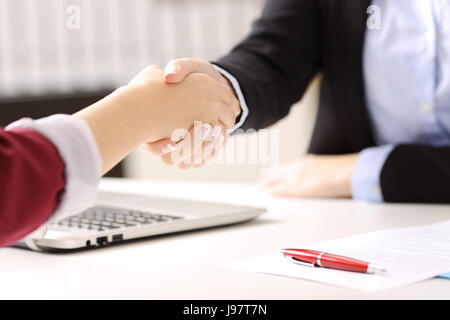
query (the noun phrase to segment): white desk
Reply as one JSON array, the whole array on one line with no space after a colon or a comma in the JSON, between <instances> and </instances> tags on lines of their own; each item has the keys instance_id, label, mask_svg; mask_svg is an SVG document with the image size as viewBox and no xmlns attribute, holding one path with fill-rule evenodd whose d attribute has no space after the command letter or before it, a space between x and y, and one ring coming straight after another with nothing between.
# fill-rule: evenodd
<instances>
[{"instance_id":1,"label":"white desk","mask_svg":"<svg viewBox=\"0 0 450 320\"><path fill-rule=\"evenodd\" d=\"M121 190L194 199L203 199L269 207L269 212L257 220L239 225L180 234L173 236L163 236L148 240L94 250L65 254L46 254L11 248L0 249L0 299L20 298L93 299L113 298L136 299L383 299L450 298L450 280L432 279L397 289L369 294L312 282L262 274L242 272L224 267L219 264L262 254L282 248L333 239L378 229L426 224L450 219L450 207L437 205L375 205L344 200L291 200L271 198L257 192L253 186L239 185L221 185L163 182L103 180L101 186L105 190Z\"/></svg>"}]
</instances>

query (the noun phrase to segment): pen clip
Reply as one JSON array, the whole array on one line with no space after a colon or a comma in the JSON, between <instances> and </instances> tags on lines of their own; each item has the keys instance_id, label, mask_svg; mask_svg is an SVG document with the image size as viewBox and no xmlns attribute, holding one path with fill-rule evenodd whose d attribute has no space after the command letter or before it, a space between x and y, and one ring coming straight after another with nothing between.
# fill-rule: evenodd
<instances>
[{"instance_id":1,"label":"pen clip","mask_svg":"<svg viewBox=\"0 0 450 320\"><path fill-rule=\"evenodd\" d=\"M285 258L292 262L292 263L300 265L312 267L316 267L317 266L313 263L309 263L298 260L290 256L285 256Z\"/></svg>"}]
</instances>

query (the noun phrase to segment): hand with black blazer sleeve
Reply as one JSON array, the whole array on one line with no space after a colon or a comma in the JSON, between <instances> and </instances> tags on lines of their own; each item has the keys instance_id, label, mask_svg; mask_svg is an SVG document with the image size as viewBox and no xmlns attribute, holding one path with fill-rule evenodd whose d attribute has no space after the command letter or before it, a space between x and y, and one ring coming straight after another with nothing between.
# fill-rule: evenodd
<instances>
[{"instance_id":1,"label":"hand with black blazer sleeve","mask_svg":"<svg viewBox=\"0 0 450 320\"><path fill-rule=\"evenodd\" d=\"M247 121L243 124L242 129L261 129L274 123L288 114L291 106L301 98L311 80L321 67L321 30L320 25L321 15L318 0L268 0L260 18L254 22L252 31L248 37L234 48L230 53L213 63L224 69L238 79L241 88L249 110Z\"/></svg>"},{"instance_id":2,"label":"hand with black blazer sleeve","mask_svg":"<svg viewBox=\"0 0 450 320\"><path fill-rule=\"evenodd\" d=\"M203 73L215 80L220 85L228 87L236 94L236 102L238 109L241 102L242 114L236 118L236 125L234 129L261 129L273 124L287 115L292 105L302 97L311 80L321 67L321 13L318 2L314 0L269 0L266 5L260 17L253 25L253 29L249 36L234 48L230 53L212 64L221 69L219 73L209 61L188 58L171 60L166 66L164 79L167 83L174 84L182 82L185 77L192 73ZM168 144L170 140L162 140L155 143L146 144L147 149L158 157L163 153L162 160L167 164L177 164L170 160L170 151L161 151L161 146ZM177 165L183 169L191 168L192 164L181 164ZM214 158L215 151L207 154L205 158ZM213 150L220 149L222 144ZM228 132L222 133L226 137ZM203 161L200 166L208 162Z\"/></svg>"}]
</instances>

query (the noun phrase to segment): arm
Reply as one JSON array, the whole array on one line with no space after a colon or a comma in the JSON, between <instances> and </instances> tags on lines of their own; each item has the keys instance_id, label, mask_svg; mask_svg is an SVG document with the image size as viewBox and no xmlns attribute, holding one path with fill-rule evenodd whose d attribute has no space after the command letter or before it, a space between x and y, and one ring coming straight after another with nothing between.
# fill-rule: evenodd
<instances>
[{"instance_id":1,"label":"arm","mask_svg":"<svg viewBox=\"0 0 450 320\"><path fill-rule=\"evenodd\" d=\"M381 189L385 201L390 202L442 203L450 203L450 147L436 147L420 145L398 145L392 151L387 158L383 166L380 177Z\"/></svg>"},{"instance_id":2,"label":"arm","mask_svg":"<svg viewBox=\"0 0 450 320\"><path fill-rule=\"evenodd\" d=\"M279 196L298 197L352 197L357 200L376 202L433 203L450 203L450 191L449 187L450 179L450 147L436 147L410 144L408 145L387 145L368 148L357 154L325 156L308 155L283 166L261 181L268 192Z\"/></svg>"},{"instance_id":3,"label":"arm","mask_svg":"<svg viewBox=\"0 0 450 320\"><path fill-rule=\"evenodd\" d=\"M168 85L162 81L163 71L153 66L144 70L126 86L119 89L109 96L79 112L73 116L59 115L37 120L25 119L8 126L7 131L0 130L0 246L11 244L28 234L49 219L58 219L81 212L94 203L97 185L101 174L106 172L136 147L146 142L170 137L174 130L191 128L195 120L213 124L223 123L228 127L233 127L235 115L225 102L231 98L227 92L223 91L206 75L191 75L182 84Z\"/></svg>"},{"instance_id":4,"label":"arm","mask_svg":"<svg viewBox=\"0 0 450 320\"><path fill-rule=\"evenodd\" d=\"M360 200L375 201L415 203L450 203L450 192L448 188L450 180L450 147L437 147L413 144L406 144L402 145L388 145L369 148L362 151L357 161L353 175L352 182L353 197Z\"/></svg>"},{"instance_id":5,"label":"arm","mask_svg":"<svg viewBox=\"0 0 450 320\"><path fill-rule=\"evenodd\" d=\"M234 48L229 54L215 62L215 66L205 60L191 59L178 59L170 61L166 67L164 79L167 83L179 83L188 75L192 73L202 73L207 74L234 93L236 97L232 106L237 105L238 110L234 129L241 127L245 129L258 129L269 126L288 114L291 106L301 98L310 81L320 68L321 60L321 46L320 13L319 5L316 0L269 0L260 18L255 22L252 33L241 43ZM163 161L168 164L177 164L160 148L168 143L168 140L146 145L152 153L159 156L163 154ZM190 165L182 165L178 164L179 168L188 169ZM225 130L222 135L227 136Z\"/></svg>"},{"instance_id":6,"label":"arm","mask_svg":"<svg viewBox=\"0 0 450 320\"><path fill-rule=\"evenodd\" d=\"M228 105L233 99L233 94L214 82L208 75L196 74L189 76L188 81L179 84L169 85L162 82L163 72L160 68L152 67L146 69L133 79L128 86L123 87L104 99L74 115L88 123L97 142L98 147L103 160L103 174L109 170L135 148L145 143L169 138L176 129L190 129L197 120L214 126L220 123L230 129L234 124L235 114Z\"/></svg>"},{"instance_id":7,"label":"arm","mask_svg":"<svg viewBox=\"0 0 450 320\"><path fill-rule=\"evenodd\" d=\"M22 129L14 129L7 131L0 129L0 193L1 197L0 206L0 247L10 245L35 230L46 221L55 209L64 190L65 185L64 172L65 166L53 144L46 138L34 131Z\"/></svg>"},{"instance_id":8,"label":"arm","mask_svg":"<svg viewBox=\"0 0 450 320\"><path fill-rule=\"evenodd\" d=\"M227 55L213 63L227 71L238 79L241 88L249 110L248 118L243 127L245 129L250 128L259 129L270 125L285 116L289 111L291 106L301 98L313 76L318 72L321 62L321 43L320 12L318 1L314 0L273 0L268 2L260 18L254 23L252 32L244 41L239 44Z\"/></svg>"}]
</instances>

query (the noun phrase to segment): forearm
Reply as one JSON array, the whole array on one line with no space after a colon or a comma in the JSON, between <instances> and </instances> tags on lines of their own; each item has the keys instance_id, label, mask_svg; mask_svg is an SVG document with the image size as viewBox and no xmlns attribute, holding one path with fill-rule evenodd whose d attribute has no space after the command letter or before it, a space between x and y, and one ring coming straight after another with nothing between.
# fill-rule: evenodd
<instances>
[{"instance_id":1,"label":"forearm","mask_svg":"<svg viewBox=\"0 0 450 320\"><path fill-rule=\"evenodd\" d=\"M227 71L220 67L215 65L213 65L215 69L219 72L221 76L221 80L226 83L233 93L239 104L240 112L236 118L234 127L233 132L236 130L241 128L246 121L249 113L247 104L240 85L238 80L232 75Z\"/></svg>"},{"instance_id":2,"label":"forearm","mask_svg":"<svg viewBox=\"0 0 450 320\"><path fill-rule=\"evenodd\" d=\"M118 89L107 97L73 115L75 117L83 120L89 125L97 144L102 160L102 174L107 172L133 150L140 145L145 142L145 128L151 124L142 122L148 117L139 117L137 113L141 112L130 98L130 88L123 87Z\"/></svg>"},{"instance_id":3,"label":"forearm","mask_svg":"<svg viewBox=\"0 0 450 320\"><path fill-rule=\"evenodd\" d=\"M278 1L274 0L268 2L266 7L260 18L255 22L252 32L244 41L236 46L229 54L213 63L224 69L238 79L249 110L249 116L243 128L247 129L251 128L256 129L267 127L283 117L289 112L291 106L301 98L311 80L320 68L321 61L320 38L320 16L317 1L302 1L292 0Z\"/></svg>"}]
</instances>

